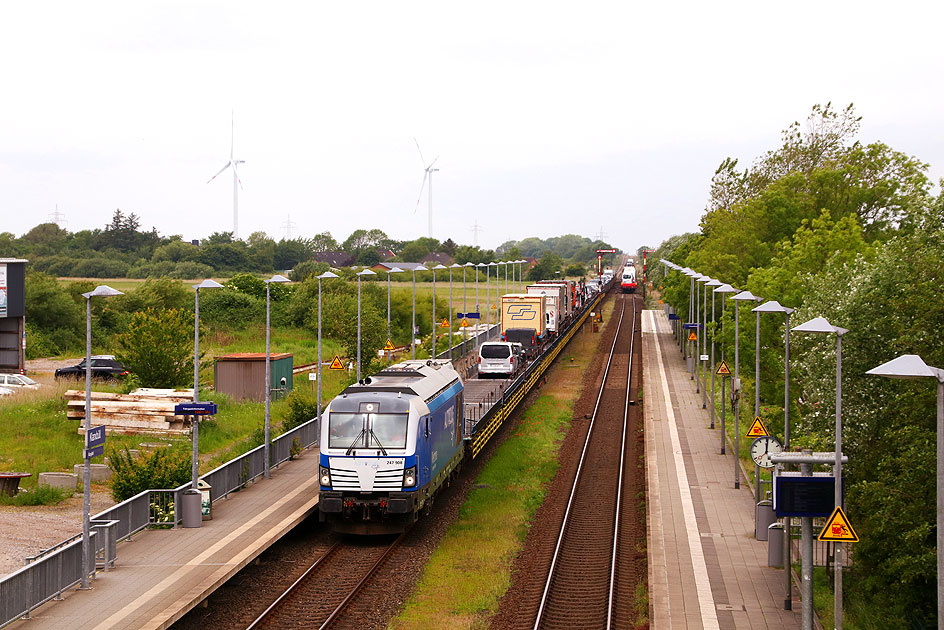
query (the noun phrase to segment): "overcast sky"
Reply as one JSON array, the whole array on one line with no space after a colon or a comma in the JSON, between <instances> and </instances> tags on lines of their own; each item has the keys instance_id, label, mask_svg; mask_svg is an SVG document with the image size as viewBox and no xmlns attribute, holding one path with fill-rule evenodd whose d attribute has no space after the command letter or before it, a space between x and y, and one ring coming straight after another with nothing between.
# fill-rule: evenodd
<instances>
[{"instance_id":1,"label":"overcast sky","mask_svg":"<svg viewBox=\"0 0 944 630\"><path fill-rule=\"evenodd\" d=\"M880 140L929 164L934 181L944 175L944 51L939 34L944 12L941 2L566 2L187 2L5 2L0 10L0 230L20 235L60 212L69 231L105 227L115 209L138 214L144 227L190 239L233 229L233 181L229 170L206 183L230 158L231 111L235 112L235 152L240 164L239 237L261 230L276 238L330 231L340 242L356 228L380 228L397 240L427 236L427 194L417 204L424 168L413 139L417 139L427 163L439 155L433 180L433 236L470 244L476 240L489 249L509 239L577 233L630 249L698 228L714 168L728 155L747 163L778 144L780 131L794 120L804 120L814 103L856 104L864 142Z\"/></svg>"}]
</instances>

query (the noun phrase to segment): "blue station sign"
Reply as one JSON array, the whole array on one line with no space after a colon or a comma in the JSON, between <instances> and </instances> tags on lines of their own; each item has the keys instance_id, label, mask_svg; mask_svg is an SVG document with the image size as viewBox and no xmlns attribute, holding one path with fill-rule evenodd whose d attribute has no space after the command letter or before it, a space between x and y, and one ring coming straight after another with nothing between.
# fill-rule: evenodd
<instances>
[{"instance_id":1,"label":"blue station sign","mask_svg":"<svg viewBox=\"0 0 944 630\"><path fill-rule=\"evenodd\" d=\"M104 445L106 438L105 425L98 425L90 428L86 430L86 447L91 449L92 448Z\"/></svg>"},{"instance_id":2,"label":"blue station sign","mask_svg":"<svg viewBox=\"0 0 944 630\"><path fill-rule=\"evenodd\" d=\"M470 313L456 313L456 319L480 319L480 312L472 312Z\"/></svg>"},{"instance_id":3,"label":"blue station sign","mask_svg":"<svg viewBox=\"0 0 944 630\"><path fill-rule=\"evenodd\" d=\"M217 412L217 406L215 402L191 402L189 403L180 403L176 405L174 409L175 415L215 415Z\"/></svg>"}]
</instances>

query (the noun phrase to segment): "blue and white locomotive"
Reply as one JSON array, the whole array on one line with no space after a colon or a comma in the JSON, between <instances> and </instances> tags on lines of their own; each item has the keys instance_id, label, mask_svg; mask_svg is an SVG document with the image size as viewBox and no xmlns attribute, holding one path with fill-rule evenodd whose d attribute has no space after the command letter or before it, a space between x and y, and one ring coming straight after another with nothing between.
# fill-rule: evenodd
<instances>
[{"instance_id":1,"label":"blue and white locomotive","mask_svg":"<svg viewBox=\"0 0 944 630\"><path fill-rule=\"evenodd\" d=\"M335 531L363 534L393 533L406 530L424 509L428 510L436 494L458 469L463 457L463 384L450 361L412 360L393 365L347 388L330 403L322 417L319 472L320 478L319 507L321 520L331 523Z\"/></svg>"}]
</instances>

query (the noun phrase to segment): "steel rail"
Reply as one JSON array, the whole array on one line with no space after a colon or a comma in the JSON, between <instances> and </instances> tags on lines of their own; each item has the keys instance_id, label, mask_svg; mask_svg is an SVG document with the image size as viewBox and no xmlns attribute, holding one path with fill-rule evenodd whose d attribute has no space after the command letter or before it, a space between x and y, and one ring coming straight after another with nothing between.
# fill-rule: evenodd
<instances>
[{"instance_id":1,"label":"steel rail","mask_svg":"<svg viewBox=\"0 0 944 630\"><path fill-rule=\"evenodd\" d=\"M405 537L407 533L403 533L395 539L384 553L374 564L365 575L331 614L320 627L320 630L324 630L329 627L359 592L361 589L398 546Z\"/></svg>"},{"instance_id":2,"label":"steel rail","mask_svg":"<svg viewBox=\"0 0 944 630\"><path fill-rule=\"evenodd\" d=\"M339 541L333 545L320 557L294 582L247 627L246 630L254 630L259 624L263 622L270 613L275 610L286 597L291 594L304 579L325 560L334 554L335 551L343 544Z\"/></svg>"},{"instance_id":3,"label":"steel rail","mask_svg":"<svg viewBox=\"0 0 944 630\"><path fill-rule=\"evenodd\" d=\"M538 630L543 617L548 595L569 519L570 513L586 455L600 403L606 384L621 326L626 303L623 300L616 332L609 354L599 392L596 401L576 472L557 541L543 592L533 628Z\"/></svg>"},{"instance_id":4,"label":"steel rail","mask_svg":"<svg viewBox=\"0 0 944 630\"><path fill-rule=\"evenodd\" d=\"M625 397L619 468L619 473L617 490L610 577L606 629L610 630L613 626L616 573L620 526L621 502L628 421L628 410L631 394L632 371L634 344L636 329L636 301L634 295L632 300L633 308L633 316L631 332Z\"/></svg>"}]
</instances>

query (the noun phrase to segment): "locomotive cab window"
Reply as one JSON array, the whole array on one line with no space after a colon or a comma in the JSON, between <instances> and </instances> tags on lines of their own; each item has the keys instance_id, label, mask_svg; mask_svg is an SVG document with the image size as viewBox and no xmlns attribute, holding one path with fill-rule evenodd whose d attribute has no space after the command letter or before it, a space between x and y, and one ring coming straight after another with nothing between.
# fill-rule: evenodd
<instances>
[{"instance_id":1,"label":"locomotive cab window","mask_svg":"<svg viewBox=\"0 0 944 630\"><path fill-rule=\"evenodd\" d=\"M329 415L329 448L400 448L405 448L406 444L408 421L408 413L348 413L332 411Z\"/></svg>"}]
</instances>

